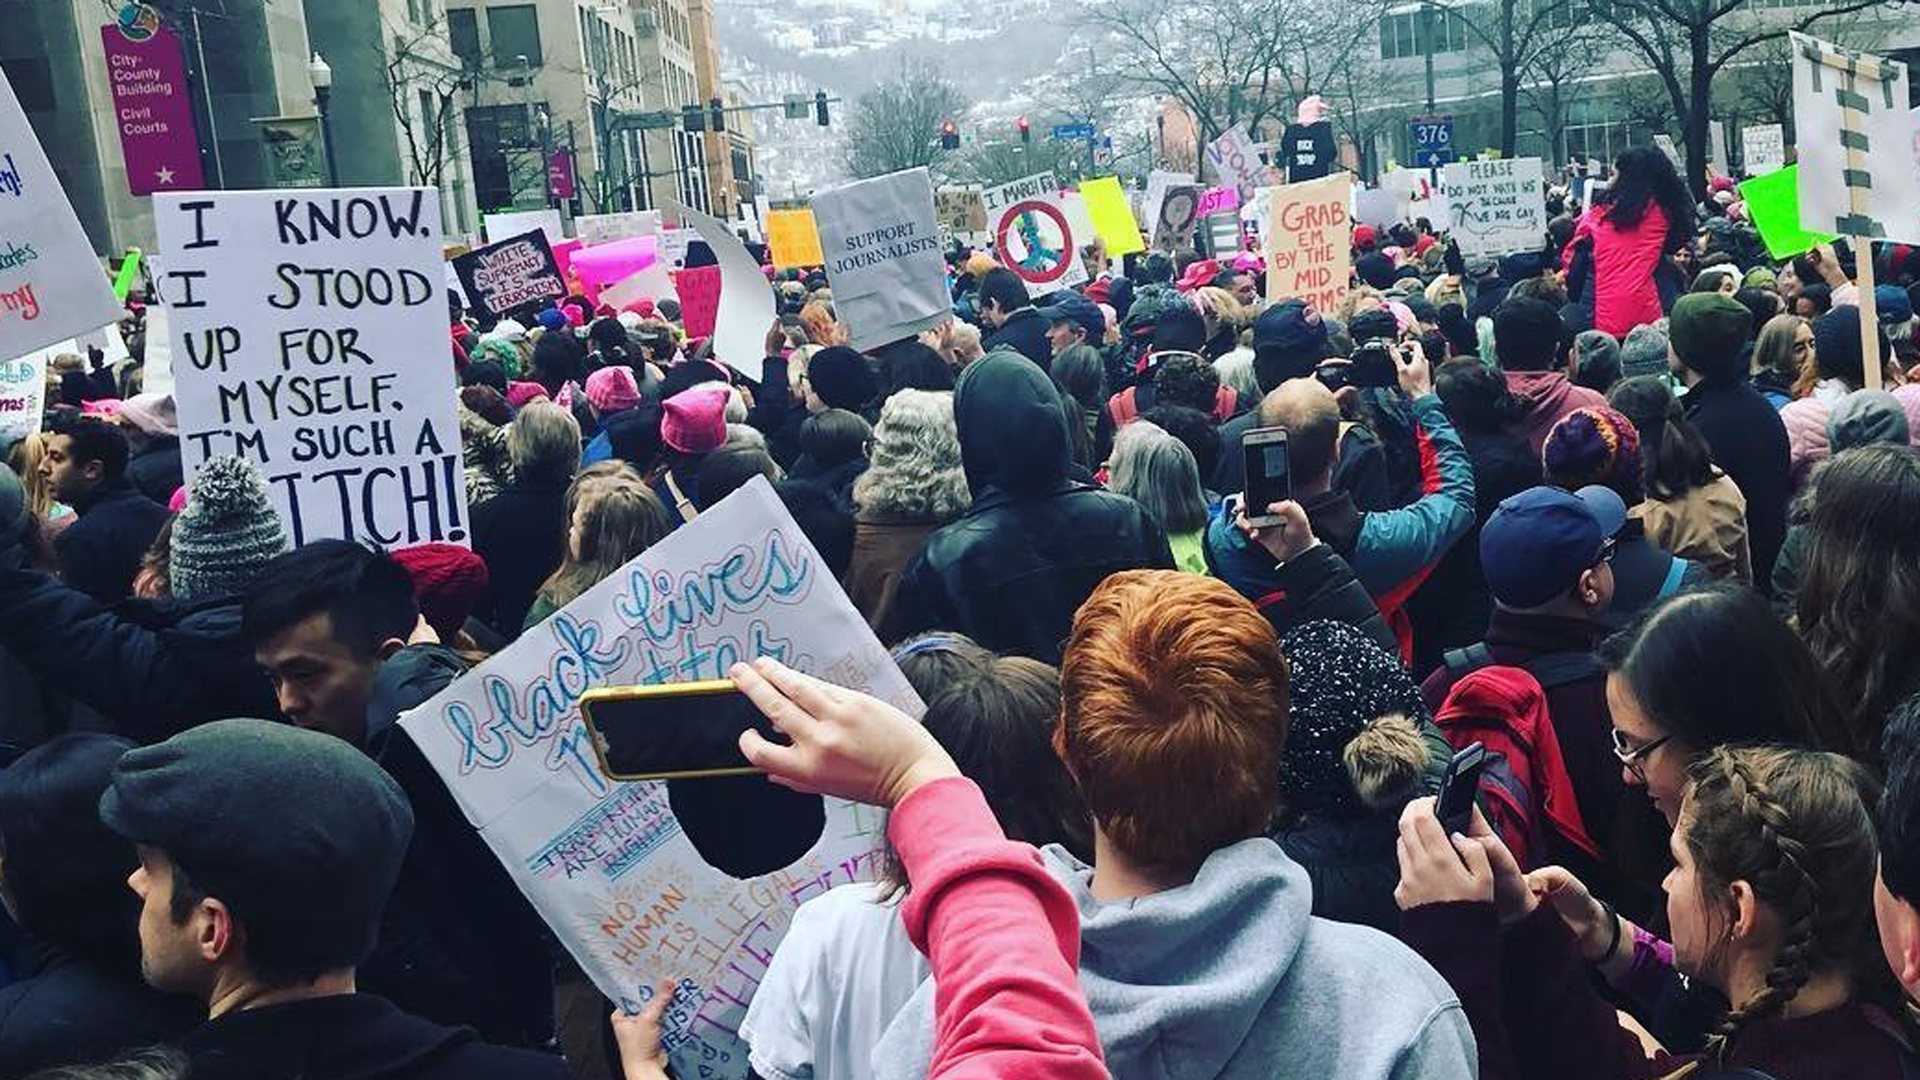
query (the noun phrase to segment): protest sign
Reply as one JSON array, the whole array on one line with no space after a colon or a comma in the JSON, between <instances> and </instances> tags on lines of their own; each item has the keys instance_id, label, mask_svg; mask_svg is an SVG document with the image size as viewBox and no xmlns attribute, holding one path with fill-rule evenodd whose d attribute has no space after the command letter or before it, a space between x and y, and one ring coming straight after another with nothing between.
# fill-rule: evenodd
<instances>
[{"instance_id":1,"label":"protest sign","mask_svg":"<svg viewBox=\"0 0 1920 1080\"><path fill-rule=\"evenodd\" d=\"M1343 172L1315 180L1266 189L1264 193L1270 204L1267 232L1262 242L1268 258L1267 291L1268 300L1304 299L1318 312L1331 313L1348 290L1351 270L1350 221L1351 175Z\"/></svg>"},{"instance_id":2,"label":"protest sign","mask_svg":"<svg viewBox=\"0 0 1920 1080\"><path fill-rule=\"evenodd\" d=\"M512 317L524 321L569 293L545 235L536 229L521 235L509 237L452 260L452 266L461 283L472 309L488 321Z\"/></svg>"},{"instance_id":3,"label":"protest sign","mask_svg":"<svg viewBox=\"0 0 1920 1080\"><path fill-rule=\"evenodd\" d=\"M1744 170L1749 176L1758 177L1777 171L1784 166L1784 143L1782 126L1778 124L1750 125L1742 129L1742 143Z\"/></svg>"},{"instance_id":4,"label":"protest sign","mask_svg":"<svg viewBox=\"0 0 1920 1080\"><path fill-rule=\"evenodd\" d=\"M639 236L598 245L577 251L572 260L573 271L581 282L595 286L604 286L624 279L658 262L657 236Z\"/></svg>"},{"instance_id":5,"label":"protest sign","mask_svg":"<svg viewBox=\"0 0 1920 1080\"><path fill-rule=\"evenodd\" d=\"M1709 126L1708 163L1711 172L1722 174L1730 174L1731 170L1728 161L1726 134L1724 122L1719 120L1711 120Z\"/></svg>"},{"instance_id":6,"label":"protest sign","mask_svg":"<svg viewBox=\"0 0 1920 1080\"><path fill-rule=\"evenodd\" d=\"M1053 172L1044 172L984 191L983 196L997 261L1023 279L1031 294L1038 295L1083 283L1089 279L1079 254L1080 239L1075 234Z\"/></svg>"},{"instance_id":7,"label":"protest sign","mask_svg":"<svg viewBox=\"0 0 1920 1080\"><path fill-rule=\"evenodd\" d=\"M688 338L708 337L713 333L718 312L722 285L720 268L715 264L677 271L673 275L673 283L682 308L682 325Z\"/></svg>"},{"instance_id":8,"label":"protest sign","mask_svg":"<svg viewBox=\"0 0 1920 1080\"><path fill-rule=\"evenodd\" d=\"M532 230L538 230L543 233L549 245L561 242L565 237L562 220L558 209L537 210L500 213L483 215L483 225L488 243L496 243L506 238L520 235Z\"/></svg>"},{"instance_id":9,"label":"protest sign","mask_svg":"<svg viewBox=\"0 0 1920 1080\"><path fill-rule=\"evenodd\" d=\"M723 221L689 210L684 212L686 220L713 251L719 270L719 290L712 331L714 357L743 371L758 372L763 356L765 338L777 315L773 292L758 263Z\"/></svg>"},{"instance_id":10,"label":"protest sign","mask_svg":"<svg viewBox=\"0 0 1920 1080\"><path fill-rule=\"evenodd\" d=\"M1803 34L1791 34L1796 131L1803 133L1828 133L1830 137L1802 137L1796 141L1801 222L1804 227L1862 238L1920 242L1920 174L1916 173L1912 150L1914 133L1908 109L1909 80L1906 66L1896 61L1848 51Z\"/></svg>"},{"instance_id":11,"label":"protest sign","mask_svg":"<svg viewBox=\"0 0 1920 1080\"><path fill-rule=\"evenodd\" d=\"M1354 191L1354 221L1384 228L1403 221L1399 193L1381 188L1361 188Z\"/></svg>"},{"instance_id":12,"label":"protest sign","mask_svg":"<svg viewBox=\"0 0 1920 1080\"><path fill-rule=\"evenodd\" d=\"M680 299L665 264L657 260L642 269L619 281L599 290L598 300L620 311L642 298L656 301L663 299Z\"/></svg>"},{"instance_id":13,"label":"protest sign","mask_svg":"<svg viewBox=\"0 0 1920 1080\"><path fill-rule=\"evenodd\" d=\"M109 281L86 236L4 73L0 73L0 360L9 359L111 322L122 313Z\"/></svg>"},{"instance_id":14,"label":"protest sign","mask_svg":"<svg viewBox=\"0 0 1920 1080\"><path fill-rule=\"evenodd\" d=\"M1196 179L1192 174L1160 170L1155 170L1149 173L1147 186L1142 197L1139 219L1150 233L1150 243L1156 248L1161 247L1159 231L1162 209L1167 193L1174 187L1194 185Z\"/></svg>"},{"instance_id":15,"label":"protest sign","mask_svg":"<svg viewBox=\"0 0 1920 1080\"><path fill-rule=\"evenodd\" d=\"M1239 188L1230 186L1222 186L1208 189L1202 192L1196 213L1202 218L1237 210L1240 204Z\"/></svg>"},{"instance_id":16,"label":"protest sign","mask_svg":"<svg viewBox=\"0 0 1920 1080\"><path fill-rule=\"evenodd\" d=\"M820 267L825 261L813 209L770 210L765 224L768 247L772 263L776 268Z\"/></svg>"},{"instance_id":17,"label":"protest sign","mask_svg":"<svg viewBox=\"0 0 1920 1080\"><path fill-rule=\"evenodd\" d=\"M1456 162L1443 167L1442 178L1452 230L1463 256L1494 256L1539 249L1544 245L1546 221L1542 164L1539 158L1511 158L1491 161Z\"/></svg>"},{"instance_id":18,"label":"protest sign","mask_svg":"<svg viewBox=\"0 0 1920 1080\"><path fill-rule=\"evenodd\" d=\"M18 440L40 429L43 414L47 363L50 356L63 352L79 352L77 344L70 340L44 350L39 350L8 360L0 360L0 453L4 453Z\"/></svg>"},{"instance_id":19,"label":"protest sign","mask_svg":"<svg viewBox=\"0 0 1920 1080\"><path fill-rule=\"evenodd\" d=\"M1207 146L1206 159L1222 184L1239 189L1257 186L1265 166L1243 124L1236 124Z\"/></svg>"},{"instance_id":20,"label":"protest sign","mask_svg":"<svg viewBox=\"0 0 1920 1080\"><path fill-rule=\"evenodd\" d=\"M694 230L686 228L664 229L659 235L659 251L661 260L674 270L684 266L689 246L692 241L698 238Z\"/></svg>"},{"instance_id":21,"label":"protest sign","mask_svg":"<svg viewBox=\"0 0 1920 1080\"><path fill-rule=\"evenodd\" d=\"M1180 185L1168 188L1160 204L1157 220L1154 224L1154 247L1161 250L1176 251L1191 247L1193 231L1200 217L1199 208L1202 191L1197 185Z\"/></svg>"},{"instance_id":22,"label":"protest sign","mask_svg":"<svg viewBox=\"0 0 1920 1080\"><path fill-rule=\"evenodd\" d=\"M1785 259L1806 252L1819 243L1832 241L1838 235L1802 229L1797 174L1799 166L1795 165L1740 183L1739 192L1770 256L1776 259Z\"/></svg>"},{"instance_id":23,"label":"protest sign","mask_svg":"<svg viewBox=\"0 0 1920 1080\"><path fill-rule=\"evenodd\" d=\"M678 1076L737 1080L749 1070L739 1022L799 904L833 887L873 877L883 845L883 814L842 800L826 797L821 838L794 863L754 878L736 879L707 863L670 802L668 782L610 782L600 772L576 702L591 687L723 678L732 663L765 655L839 685L872 694L916 716L923 710L917 697L764 478L759 478L681 527L401 720L402 725L517 884L600 991L624 1008L638 1008L662 978L677 985L662 1038Z\"/></svg>"},{"instance_id":24,"label":"protest sign","mask_svg":"<svg viewBox=\"0 0 1920 1080\"><path fill-rule=\"evenodd\" d=\"M848 329L853 349L871 350L937 325L952 316L952 302L946 286L946 266L940 244L931 175L924 167L862 181L813 195L812 201L837 316Z\"/></svg>"},{"instance_id":25,"label":"protest sign","mask_svg":"<svg viewBox=\"0 0 1920 1080\"><path fill-rule=\"evenodd\" d=\"M314 538L337 537L395 547L431 541L466 542L468 533L461 439L452 392L446 306L440 287L439 200L433 188L164 193L154 197L173 341L175 392L183 460L190 478L209 457L238 454L258 463L296 546Z\"/></svg>"},{"instance_id":26,"label":"protest sign","mask_svg":"<svg viewBox=\"0 0 1920 1080\"><path fill-rule=\"evenodd\" d=\"M579 215L574 218L576 237L589 245L658 234L660 230L660 211L646 210L592 215Z\"/></svg>"},{"instance_id":27,"label":"protest sign","mask_svg":"<svg viewBox=\"0 0 1920 1080\"><path fill-rule=\"evenodd\" d=\"M941 228L954 235L981 233L987 230L986 212L980 187L938 189L935 193L936 216Z\"/></svg>"},{"instance_id":28,"label":"protest sign","mask_svg":"<svg viewBox=\"0 0 1920 1080\"><path fill-rule=\"evenodd\" d=\"M1104 243L1109 258L1117 258L1145 249L1140 228L1128 203L1127 194L1116 177L1102 177L1081 182L1079 189L1096 232Z\"/></svg>"},{"instance_id":29,"label":"protest sign","mask_svg":"<svg viewBox=\"0 0 1920 1080\"><path fill-rule=\"evenodd\" d=\"M1091 214L1081 195L1075 190L1063 190L1060 195L1060 205L1066 216L1070 230L1075 242L1077 253L1098 236Z\"/></svg>"},{"instance_id":30,"label":"protest sign","mask_svg":"<svg viewBox=\"0 0 1920 1080\"><path fill-rule=\"evenodd\" d=\"M172 366L172 341L170 323L166 308L156 295L147 305L144 312L144 352L142 364L143 375L142 384L145 392L172 393L174 389Z\"/></svg>"}]
</instances>

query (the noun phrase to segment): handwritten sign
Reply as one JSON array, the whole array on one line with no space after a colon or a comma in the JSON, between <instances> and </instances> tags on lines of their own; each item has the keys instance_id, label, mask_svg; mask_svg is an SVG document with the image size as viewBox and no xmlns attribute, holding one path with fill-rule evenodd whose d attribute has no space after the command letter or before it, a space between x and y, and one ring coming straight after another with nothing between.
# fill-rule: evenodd
<instances>
[{"instance_id":1,"label":"handwritten sign","mask_svg":"<svg viewBox=\"0 0 1920 1080\"><path fill-rule=\"evenodd\" d=\"M4 73L0 73L0 361L108 324L122 313L109 282Z\"/></svg>"},{"instance_id":2,"label":"handwritten sign","mask_svg":"<svg viewBox=\"0 0 1920 1080\"><path fill-rule=\"evenodd\" d=\"M734 879L706 863L675 818L664 782L616 783L601 775L576 704L589 687L720 678L734 662L765 655L840 685L871 693L917 716L923 707L763 477L756 480L679 529L402 719L402 725L436 769L473 824L581 967L611 1000L632 1007L652 996L652 981L668 977L678 985L663 1039L679 1075L738 1080L749 1068L737 1027L798 904L835 886L871 877L883 837L880 815L842 800L826 799L824 831L811 850L790 866L751 879Z\"/></svg>"},{"instance_id":3,"label":"handwritten sign","mask_svg":"<svg viewBox=\"0 0 1920 1080\"><path fill-rule=\"evenodd\" d=\"M946 266L941 251L931 177L924 167L866 180L816 194L812 201L837 314L849 329L851 346L861 350L873 349L937 325L952 316L952 304L946 288Z\"/></svg>"},{"instance_id":4,"label":"handwritten sign","mask_svg":"<svg viewBox=\"0 0 1920 1080\"><path fill-rule=\"evenodd\" d=\"M577 238L588 244L594 244L639 237L656 235L660 230L661 214L656 209L591 215L578 215L573 219Z\"/></svg>"},{"instance_id":5,"label":"handwritten sign","mask_svg":"<svg viewBox=\"0 0 1920 1080\"><path fill-rule=\"evenodd\" d=\"M785 210L770 210L764 225L772 264L778 268L820 267L825 260L813 210L809 209L789 209Z\"/></svg>"},{"instance_id":6,"label":"handwritten sign","mask_svg":"<svg viewBox=\"0 0 1920 1080\"><path fill-rule=\"evenodd\" d=\"M1314 180L1266 189L1269 211L1264 246L1268 256L1267 292L1269 301L1304 299L1318 312L1332 312L1349 289L1351 270L1350 228L1351 174L1341 172Z\"/></svg>"},{"instance_id":7,"label":"handwritten sign","mask_svg":"<svg viewBox=\"0 0 1920 1080\"><path fill-rule=\"evenodd\" d=\"M1495 256L1540 249L1545 242L1546 219L1542 164L1539 158L1512 158L1487 161L1455 162L1444 167L1442 177L1452 231L1462 254L1468 256Z\"/></svg>"},{"instance_id":8,"label":"handwritten sign","mask_svg":"<svg viewBox=\"0 0 1920 1080\"><path fill-rule=\"evenodd\" d=\"M529 317L568 294L568 289L546 236L535 229L454 258L450 263L474 310L494 320L510 317Z\"/></svg>"},{"instance_id":9,"label":"handwritten sign","mask_svg":"<svg viewBox=\"0 0 1920 1080\"><path fill-rule=\"evenodd\" d=\"M1782 126L1778 124L1749 125L1742 129L1742 143L1744 170L1749 176L1760 176L1777 171L1784 166L1784 142Z\"/></svg>"},{"instance_id":10,"label":"handwritten sign","mask_svg":"<svg viewBox=\"0 0 1920 1080\"><path fill-rule=\"evenodd\" d=\"M1170 191L1177 187L1190 187L1196 182L1193 174L1161 170L1150 172L1140 208L1140 219L1151 233L1151 244L1158 249L1164 249L1160 226L1163 206ZM1189 215L1188 228L1191 224L1190 212L1194 208L1191 202L1188 206Z\"/></svg>"},{"instance_id":11,"label":"handwritten sign","mask_svg":"<svg viewBox=\"0 0 1920 1080\"><path fill-rule=\"evenodd\" d=\"M987 228L986 213L981 191L978 187L940 189L935 192L936 217L941 228L954 235L984 232Z\"/></svg>"},{"instance_id":12,"label":"handwritten sign","mask_svg":"<svg viewBox=\"0 0 1920 1080\"><path fill-rule=\"evenodd\" d=\"M1077 237L1053 172L1044 172L986 190L983 194L996 260L1021 278L1035 296L1088 281L1088 275L1079 254L1079 246L1093 237Z\"/></svg>"},{"instance_id":13,"label":"handwritten sign","mask_svg":"<svg viewBox=\"0 0 1920 1080\"><path fill-rule=\"evenodd\" d=\"M1236 188L1250 188L1259 185L1265 166L1243 124L1236 124L1206 147L1206 158L1222 184ZM1232 209L1236 207L1224 207L1220 209Z\"/></svg>"},{"instance_id":14,"label":"handwritten sign","mask_svg":"<svg viewBox=\"0 0 1920 1080\"><path fill-rule=\"evenodd\" d=\"M488 242L495 242L534 230L541 231L551 245L566 239L559 210L545 209L528 211L518 211L483 215L483 225Z\"/></svg>"},{"instance_id":15,"label":"handwritten sign","mask_svg":"<svg viewBox=\"0 0 1920 1080\"><path fill-rule=\"evenodd\" d=\"M238 454L258 463L296 546L317 537L340 537L394 548L428 541L467 541L466 496L440 273L439 200L432 187L293 191L163 193L155 196L156 225L164 259L163 285L171 318L173 370L183 458L190 477L209 457Z\"/></svg>"},{"instance_id":16,"label":"handwritten sign","mask_svg":"<svg viewBox=\"0 0 1920 1080\"><path fill-rule=\"evenodd\" d=\"M1795 128L1799 133L1821 133L1826 137L1801 137L1796 143L1801 224L1806 228L1871 239L1920 242L1920 181L1912 156L1914 130L1908 109L1909 78L1906 65L1894 60L1853 52L1797 32L1790 35L1794 85Z\"/></svg>"},{"instance_id":17,"label":"handwritten sign","mask_svg":"<svg viewBox=\"0 0 1920 1080\"><path fill-rule=\"evenodd\" d=\"M4 452L20 439L40 429L44 407L47 362L50 354L80 351L76 343L70 340L52 348L38 351L10 360L0 361L0 452Z\"/></svg>"}]
</instances>

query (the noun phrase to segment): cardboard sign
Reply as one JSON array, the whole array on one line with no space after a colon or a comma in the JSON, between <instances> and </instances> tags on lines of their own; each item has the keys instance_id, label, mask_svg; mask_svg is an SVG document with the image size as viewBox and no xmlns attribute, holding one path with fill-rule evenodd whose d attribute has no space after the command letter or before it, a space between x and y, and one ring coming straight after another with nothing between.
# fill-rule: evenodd
<instances>
[{"instance_id":1,"label":"cardboard sign","mask_svg":"<svg viewBox=\"0 0 1920 1080\"><path fill-rule=\"evenodd\" d=\"M1259 183L1265 166L1243 124L1236 124L1206 147L1206 159L1222 184L1237 189L1254 187Z\"/></svg>"},{"instance_id":2,"label":"cardboard sign","mask_svg":"<svg viewBox=\"0 0 1920 1080\"><path fill-rule=\"evenodd\" d=\"M1128 202L1127 193L1116 177L1102 177L1081 182L1079 189L1095 230L1104 243L1108 257L1114 259L1146 249L1139 225Z\"/></svg>"},{"instance_id":3,"label":"cardboard sign","mask_svg":"<svg viewBox=\"0 0 1920 1080\"><path fill-rule=\"evenodd\" d=\"M940 189L935 191L935 212L940 227L953 235L979 233L987 231L987 218L981 190L977 187Z\"/></svg>"},{"instance_id":4,"label":"cardboard sign","mask_svg":"<svg viewBox=\"0 0 1920 1080\"><path fill-rule=\"evenodd\" d=\"M825 259L813 209L790 209L786 210L770 210L765 225L768 246L772 264L777 268L802 268L823 266Z\"/></svg>"},{"instance_id":5,"label":"cardboard sign","mask_svg":"<svg viewBox=\"0 0 1920 1080\"><path fill-rule=\"evenodd\" d=\"M1539 249L1544 245L1546 221L1542 164L1539 158L1514 158L1489 161L1460 162L1444 166L1442 174L1452 232L1464 256L1496 256Z\"/></svg>"},{"instance_id":6,"label":"cardboard sign","mask_svg":"<svg viewBox=\"0 0 1920 1080\"><path fill-rule=\"evenodd\" d=\"M828 797L822 837L799 861L763 876L736 880L705 862L675 816L663 781L616 783L601 775L576 703L590 687L722 678L734 662L765 655L839 685L873 694L916 716L924 707L764 478L759 478L680 528L401 720L475 827L600 992L623 1007L638 1008L662 977L678 984L662 1039L679 1076L738 1080L749 1068L737 1029L798 904L835 886L872 878L884 838L881 812Z\"/></svg>"},{"instance_id":7,"label":"cardboard sign","mask_svg":"<svg viewBox=\"0 0 1920 1080\"><path fill-rule=\"evenodd\" d=\"M1266 189L1265 195L1269 202L1268 229L1263 241L1268 260L1267 293L1270 302L1296 298L1306 300L1317 312L1328 313L1335 309L1348 290L1351 273L1350 217L1351 175L1343 172L1315 180Z\"/></svg>"},{"instance_id":8,"label":"cardboard sign","mask_svg":"<svg viewBox=\"0 0 1920 1080\"><path fill-rule=\"evenodd\" d=\"M1785 166L1783 128L1778 124L1750 125L1742 129L1742 143L1744 170L1749 176L1762 176L1776 171Z\"/></svg>"},{"instance_id":9,"label":"cardboard sign","mask_svg":"<svg viewBox=\"0 0 1920 1080\"><path fill-rule=\"evenodd\" d=\"M689 210L683 212L687 221L712 250L718 263L719 291L712 327L713 357L746 372L759 372L766 336L777 315L772 289L757 261L723 221ZM682 322L691 334L691 322Z\"/></svg>"},{"instance_id":10,"label":"cardboard sign","mask_svg":"<svg viewBox=\"0 0 1920 1080\"><path fill-rule=\"evenodd\" d=\"M1796 142L1801 223L1806 228L1871 239L1920 242L1920 173L1916 173L1912 153L1914 130L1908 108L1909 79L1906 66L1897 61L1849 51L1800 33L1791 33L1790 37L1794 84L1795 127L1804 136ZM1831 137L1803 137L1811 133L1831 133Z\"/></svg>"},{"instance_id":11,"label":"cardboard sign","mask_svg":"<svg viewBox=\"0 0 1920 1080\"><path fill-rule=\"evenodd\" d=\"M951 318L953 310L946 282L946 265L941 249L931 175L924 167L886 175L815 194L812 200L838 319L848 327L851 347L867 351L915 334Z\"/></svg>"},{"instance_id":12,"label":"cardboard sign","mask_svg":"<svg viewBox=\"0 0 1920 1080\"><path fill-rule=\"evenodd\" d=\"M483 215L483 225L487 241L493 243L534 230L542 232L549 244L559 243L566 238L560 213L553 209L511 212Z\"/></svg>"},{"instance_id":13,"label":"cardboard sign","mask_svg":"<svg viewBox=\"0 0 1920 1080\"><path fill-rule=\"evenodd\" d=\"M523 322L568 294L568 289L546 236L536 229L455 258L451 263L473 310L487 321L513 317Z\"/></svg>"},{"instance_id":14,"label":"cardboard sign","mask_svg":"<svg viewBox=\"0 0 1920 1080\"><path fill-rule=\"evenodd\" d=\"M123 312L110 283L4 74L0 72L0 360L13 358L111 322Z\"/></svg>"},{"instance_id":15,"label":"cardboard sign","mask_svg":"<svg viewBox=\"0 0 1920 1080\"><path fill-rule=\"evenodd\" d=\"M1084 283L1089 278L1078 252L1083 239L1076 235L1053 173L1047 171L985 191L984 198L997 261L1023 279L1030 294L1039 295Z\"/></svg>"},{"instance_id":16,"label":"cardboard sign","mask_svg":"<svg viewBox=\"0 0 1920 1080\"><path fill-rule=\"evenodd\" d=\"M1802 229L1798 182L1799 165L1794 165L1739 184L1740 197L1746 202L1749 214L1772 259L1785 259L1804 253L1818 244L1836 239L1838 235Z\"/></svg>"},{"instance_id":17,"label":"cardboard sign","mask_svg":"<svg viewBox=\"0 0 1920 1080\"><path fill-rule=\"evenodd\" d=\"M209 457L238 454L258 463L296 546L314 538L337 537L395 548L430 541L468 542L466 495L440 271L439 199L433 188L373 188L299 191L165 193L154 197L173 341L175 388L182 454L189 479Z\"/></svg>"}]
</instances>

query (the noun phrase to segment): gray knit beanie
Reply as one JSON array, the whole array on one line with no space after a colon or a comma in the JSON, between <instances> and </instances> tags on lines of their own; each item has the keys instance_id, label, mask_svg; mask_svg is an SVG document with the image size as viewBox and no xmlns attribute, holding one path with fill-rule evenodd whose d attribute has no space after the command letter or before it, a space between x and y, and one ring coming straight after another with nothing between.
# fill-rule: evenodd
<instances>
[{"instance_id":1,"label":"gray knit beanie","mask_svg":"<svg viewBox=\"0 0 1920 1080\"><path fill-rule=\"evenodd\" d=\"M253 464L237 456L210 458L194 474L186 504L174 524L168 573L169 589L175 598L187 601L234 595L243 591L269 559L290 549L287 532L267 493L264 479Z\"/></svg>"},{"instance_id":2,"label":"gray knit beanie","mask_svg":"<svg viewBox=\"0 0 1920 1080\"><path fill-rule=\"evenodd\" d=\"M1620 346L1620 361L1624 376L1660 375L1668 373L1669 340L1666 333L1651 325L1641 325L1633 328Z\"/></svg>"}]
</instances>

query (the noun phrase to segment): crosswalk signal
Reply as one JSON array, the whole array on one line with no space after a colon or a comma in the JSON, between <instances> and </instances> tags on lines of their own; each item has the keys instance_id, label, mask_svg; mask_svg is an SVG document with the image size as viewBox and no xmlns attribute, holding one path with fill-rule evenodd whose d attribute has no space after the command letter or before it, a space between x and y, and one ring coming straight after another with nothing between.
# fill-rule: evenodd
<instances>
[{"instance_id":1,"label":"crosswalk signal","mask_svg":"<svg viewBox=\"0 0 1920 1080\"><path fill-rule=\"evenodd\" d=\"M1016 121L1019 132L1021 142L1024 144L1031 144L1031 127L1029 119L1025 116L1020 116Z\"/></svg>"},{"instance_id":2,"label":"crosswalk signal","mask_svg":"<svg viewBox=\"0 0 1920 1080\"><path fill-rule=\"evenodd\" d=\"M817 91L814 99L816 120L818 125L824 127L830 126L829 105L829 100L825 90Z\"/></svg>"},{"instance_id":3,"label":"crosswalk signal","mask_svg":"<svg viewBox=\"0 0 1920 1080\"><path fill-rule=\"evenodd\" d=\"M941 129L941 147L946 150L954 150L960 148L960 138L956 123L950 120L943 123Z\"/></svg>"}]
</instances>

